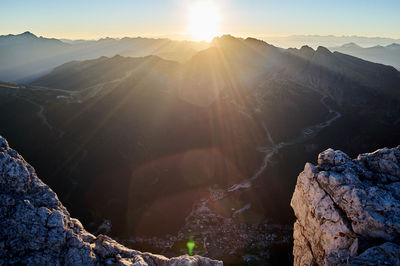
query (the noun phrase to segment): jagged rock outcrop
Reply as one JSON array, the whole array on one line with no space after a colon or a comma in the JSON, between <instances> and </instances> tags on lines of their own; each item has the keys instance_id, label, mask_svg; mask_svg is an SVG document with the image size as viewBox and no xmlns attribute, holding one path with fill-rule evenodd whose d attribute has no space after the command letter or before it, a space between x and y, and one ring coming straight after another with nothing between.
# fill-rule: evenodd
<instances>
[{"instance_id":1,"label":"jagged rock outcrop","mask_svg":"<svg viewBox=\"0 0 400 266\"><path fill-rule=\"evenodd\" d=\"M368 154L360 154L357 159L352 160L343 152L329 149L319 154L317 166L306 164L303 172L299 175L291 204L297 218L294 227L294 265L400 265L400 146L392 149L384 148Z\"/></svg>"},{"instance_id":2,"label":"jagged rock outcrop","mask_svg":"<svg viewBox=\"0 0 400 266\"><path fill-rule=\"evenodd\" d=\"M5 139L0 136L0 265L16 264L21 265L222 265L223 262L197 256L182 256L169 259L163 256L140 252L126 248L105 235L94 236L86 231L78 220L70 217L68 212L51 189L38 178L33 167L28 164L17 152L9 147Z\"/></svg>"}]
</instances>

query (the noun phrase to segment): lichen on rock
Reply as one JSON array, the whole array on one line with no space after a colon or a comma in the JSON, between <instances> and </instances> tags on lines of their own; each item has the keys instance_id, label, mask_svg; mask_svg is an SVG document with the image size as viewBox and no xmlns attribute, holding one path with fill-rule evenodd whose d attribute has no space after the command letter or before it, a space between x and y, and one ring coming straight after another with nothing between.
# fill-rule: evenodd
<instances>
[{"instance_id":1,"label":"lichen on rock","mask_svg":"<svg viewBox=\"0 0 400 266\"><path fill-rule=\"evenodd\" d=\"M353 160L343 152L329 149L319 154L317 166L307 163L303 172L299 175L291 204L297 218L294 228L294 265L378 265L383 264L400 265L400 146L392 149L384 148L368 154L360 154L357 159Z\"/></svg>"},{"instance_id":2,"label":"lichen on rock","mask_svg":"<svg viewBox=\"0 0 400 266\"><path fill-rule=\"evenodd\" d=\"M56 194L38 178L33 167L28 164L17 152L9 147L7 141L0 135L0 265L7 265L11 264L20 265L222 265L222 262L198 256L190 256L186 255L174 258L167 258L163 256L129 249L119 244L108 236L102 235L95 236L86 231L78 220L71 217L67 210L58 199Z\"/></svg>"}]
</instances>

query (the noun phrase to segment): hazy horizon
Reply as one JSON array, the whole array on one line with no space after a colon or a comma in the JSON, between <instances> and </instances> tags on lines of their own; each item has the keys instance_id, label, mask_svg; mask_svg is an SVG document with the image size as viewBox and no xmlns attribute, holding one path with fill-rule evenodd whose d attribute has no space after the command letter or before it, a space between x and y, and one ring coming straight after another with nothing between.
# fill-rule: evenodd
<instances>
[{"instance_id":1,"label":"hazy horizon","mask_svg":"<svg viewBox=\"0 0 400 266\"><path fill-rule=\"evenodd\" d=\"M73 38L62 36L43 35L29 29L15 32L0 32L0 36L15 35L19 35L28 32L33 34L38 37L58 39L61 40L78 41L82 40L87 41L95 41L108 38L116 39L129 38L148 38L161 39L165 38L173 40L194 41L200 42L205 40L193 40L189 38L189 35L181 34L170 35L168 34L136 34L131 35L127 34L113 37L105 34L98 37L92 38L91 37ZM280 38L303 37L322 37L349 38L354 37L358 38L379 39L391 39L396 41L400 41L400 37L396 38L387 36L377 36L355 35L340 35L328 34L324 35L316 34L302 34L280 35L246 35L234 34L228 32L222 33L213 37L220 37L225 35L229 35L233 36L237 38L256 38L260 39L267 38Z\"/></svg>"},{"instance_id":2,"label":"hazy horizon","mask_svg":"<svg viewBox=\"0 0 400 266\"><path fill-rule=\"evenodd\" d=\"M115 38L129 36L158 37L165 37L173 39L207 40L216 35L230 34L236 36L243 37L250 36L258 38L285 37L294 35L349 36L356 36L376 37L400 39L400 19L396 11L400 9L400 2L391 0L377 1L347 1L341 0L332 5L327 2L322 2L314 0L298 1L259 1L221 0L223 1L204 0L200 1L178 0L163 1L155 0L143 2L123 0L111 3L103 0L99 1L87 1L83 3L75 0L71 1L53 2L48 0L40 1L13 1L5 0L0 4L3 14L0 19L0 35L23 32L28 30L40 36L47 36L55 38L76 39L98 39L106 37Z\"/></svg>"},{"instance_id":3,"label":"hazy horizon","mask_svg":"<svg viewBox=\"0 0 400 266\"><path fill-rule=\"evenodd\" d=\"M224 35L229 35L238 38L254 38L262 40L270 44L283 48L299 48L305 45L315 48L319 46L324 46L330 48L339 47L351 43L355 43L361 47L366 48L377 46L386 46L395 43L400 44L400 39L396 39L387 37L381 37L377 36L373 37L353 35L343 35L339 36L335 35L300 35L300 34L284 36L259 36L243 35L243 36L226 33L212 37L220 37ZM169 39L175 41L204 42L208 42L204 40L194 40L190 39L190 36L180 35L171 36L169 35L126 35L115 37L104 36L100 38L96 38L92 39L88 38L73 39L62 37L46 36L40 35L35 32L28 30L21 32L15 32L4 34L0 34L0 36L9 36L11 35L16 36L28 32L36 36L51 39L57 39L67 43L90 41L98 41L104 39L110 38L115 40L119 40L125 38L138 38L161 39Z\"/></svg>"}]
</instances>

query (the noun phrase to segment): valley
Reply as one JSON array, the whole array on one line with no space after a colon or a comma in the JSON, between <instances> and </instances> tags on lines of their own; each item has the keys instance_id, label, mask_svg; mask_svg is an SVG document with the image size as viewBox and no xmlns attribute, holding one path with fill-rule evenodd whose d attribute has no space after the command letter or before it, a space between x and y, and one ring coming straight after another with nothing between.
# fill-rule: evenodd
<instances>
[{"instance_id":1,"label":"valley","mask_svg":"<svg viewBox=\"0 0 400 266\"><path fill-rule=\"evenodd\" d=\"M252 38L244 39L225 36L213 40L213 47L200 51L184 63L165 60L156 56L134 58L118 56L71 62L57 68L29 84L0 83L0 133L35 167L42 179L54 189L74 217L78 217L89 231L108 234L132 248L160 253L170 256L185 253L187 239L194 237L196 254L222 259L227 263L291 264L293 214L289 206L297 175L307 160L313 161L321 150L333 146L351 155L389 145L397 141L400 129L397 119L400 114L399 95L400 73L392 67L371 63L339 53L331 53L325 48L312 49L284 50Z\"/></svg>"}]
</instances>

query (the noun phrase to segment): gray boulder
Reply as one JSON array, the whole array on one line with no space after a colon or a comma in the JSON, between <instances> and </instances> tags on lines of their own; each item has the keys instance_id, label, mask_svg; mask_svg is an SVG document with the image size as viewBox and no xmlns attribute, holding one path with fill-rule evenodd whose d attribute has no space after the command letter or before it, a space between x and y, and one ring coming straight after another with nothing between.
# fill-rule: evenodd
<instances>
[{"instance_id":1,"label":"gray boulder","mask_svg":"<svg viewBox=\"0 0 400 266\"><path fill-rule=\"evenodd\" d=\"M294 265L400 265L400 146L392 149L384 148L368 154L361 154L354 161L342 152L329 149L318 155L318 165L306 164L303 172L299 175L291 204L297 218L294 228Z\"/></svg>"}]
</instances>

